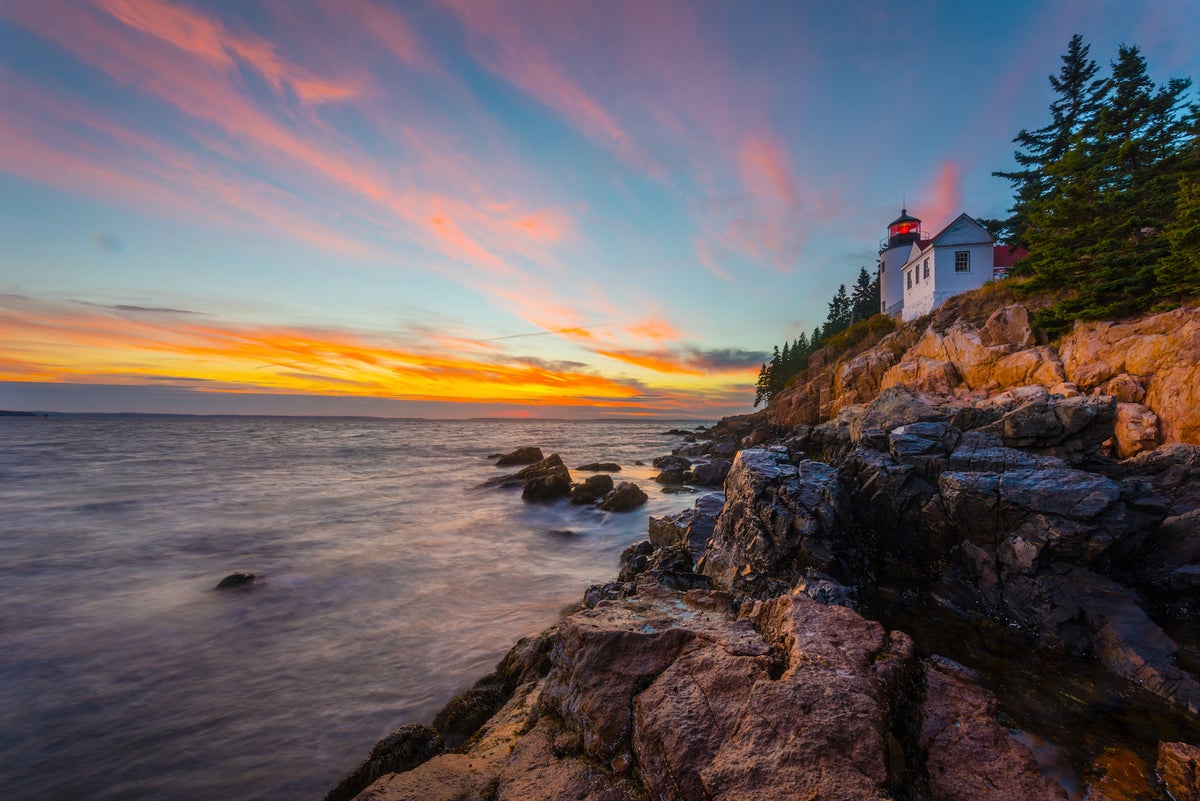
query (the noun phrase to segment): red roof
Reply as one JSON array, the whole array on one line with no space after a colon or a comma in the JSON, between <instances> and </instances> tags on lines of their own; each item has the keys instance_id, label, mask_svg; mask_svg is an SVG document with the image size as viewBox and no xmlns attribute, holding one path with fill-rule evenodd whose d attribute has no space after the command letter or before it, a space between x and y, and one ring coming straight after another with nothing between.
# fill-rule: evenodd
<instances>
[{"instance_id":1,"label":"red roof","mask_svg":"<svg viewBox=\"0 0 1200 801\"><path fill-rule=\"evenodd\" d=\"M1010 267L1027 256L1029 252L1021 248L1011 248L1007 245L996 245L994 248L994 267Z\"/></svg>"}]
</instances>

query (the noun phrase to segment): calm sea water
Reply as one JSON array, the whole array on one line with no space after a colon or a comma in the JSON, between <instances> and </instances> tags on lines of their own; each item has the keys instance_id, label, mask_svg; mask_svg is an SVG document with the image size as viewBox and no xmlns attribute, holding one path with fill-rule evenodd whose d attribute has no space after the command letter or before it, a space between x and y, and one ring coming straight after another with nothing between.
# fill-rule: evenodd
<instances>
[{"instance_id":1,"label":"calm sea water","mask_svg":"<svg viewBox=\"0 0 1200 801\"><path fill-rule=\"evenodd\" d=\"M8 799L317 799L361 759L377 738L403 723L427 721L454 694L488 671L516 639L551 624L594 582L614 579L619 551L646 535L647 517L689 507L695 496L661 494L649 461L677 444L672 422L420 421L311 418L64 417L47 419L0 418L0 785ZM638 512L608 515L591 508L523 503L518 491L477 488L485 479L502 473L485 456L526 444L559 453L571 468L588 461L618 461L621 479L640 483L652 500ZM264 573L266 581L244 590L214 592L217 581L237 568Z\"/></svg>"}]
</instances>

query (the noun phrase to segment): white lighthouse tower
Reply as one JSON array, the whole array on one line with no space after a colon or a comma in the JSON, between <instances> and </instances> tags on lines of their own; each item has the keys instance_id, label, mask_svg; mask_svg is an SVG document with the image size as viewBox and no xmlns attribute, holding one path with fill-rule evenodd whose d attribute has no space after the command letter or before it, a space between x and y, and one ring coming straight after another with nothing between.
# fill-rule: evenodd
<instances>
[{"instance_id":1,"label":"white lighthouse tower","mask_svg":"<svg viewBox=\"0 0 1200 801\"><path fill-rule=\"evenodd\" d=\"M902 209L899 217L888 225L888 238L881 245L878 268L882 313L897 317L901 314L904 304L904 294L903 275L901 269L908 259L912 244L921 238L920 219L907 215L907 209Z\"/></svg>"}]
</instances>

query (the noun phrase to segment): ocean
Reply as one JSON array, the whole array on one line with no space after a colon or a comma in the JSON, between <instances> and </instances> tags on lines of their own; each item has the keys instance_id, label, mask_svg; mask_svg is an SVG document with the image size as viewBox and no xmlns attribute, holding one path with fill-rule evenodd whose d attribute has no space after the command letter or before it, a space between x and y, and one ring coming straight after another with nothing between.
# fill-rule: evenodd
<instances>
[{"instance_id":1,"label":"ocean","mask_svg":"<svg viewBox=\"0 0 1200 801\"><path fill-rule=\"evenodd\" d=\"M696 495L662 493L649 462L681 441L667 429L694 426L694 421L443 421L342 418L117 416L64 416L47 418L0 418L0 784L7 799L316 799L360 761L378 738L405 723L426 722L451 696L487 673L517 639L553 624L590 584L615 578L620 551L646 536L648 518L690 507ZM638 482L651 498L645 508L619 515L567 504L525 504L518 491L479 487L486 479L506 472L486 457L526 445L561 455L577 481L589 475L572 469L588 461L615 461L623 468L613 478ZM234 570L254 570L264 578L247 588L215 591L215 584Z\"/></svg>"}]
</instances>

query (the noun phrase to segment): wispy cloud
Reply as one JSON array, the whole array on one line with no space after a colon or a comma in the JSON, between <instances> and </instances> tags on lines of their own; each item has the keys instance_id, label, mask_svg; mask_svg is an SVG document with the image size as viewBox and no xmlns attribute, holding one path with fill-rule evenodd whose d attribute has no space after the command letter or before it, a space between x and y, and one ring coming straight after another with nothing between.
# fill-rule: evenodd
<instances>
[{"instance_id":1,"label":"wispy cloud","mask_svg":"<svg viewBox=\"0 0 1200 801\"><path fill-rule=\"evenodd\" d=\"M963 211L961 193L962 172L959 166L951 161L943 161L927 186L923 188L919 196L919 206L923 219L931 222L930 231L937 231Z\"/></svg>"}]
</instances>

